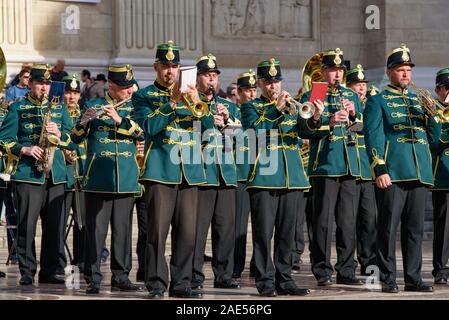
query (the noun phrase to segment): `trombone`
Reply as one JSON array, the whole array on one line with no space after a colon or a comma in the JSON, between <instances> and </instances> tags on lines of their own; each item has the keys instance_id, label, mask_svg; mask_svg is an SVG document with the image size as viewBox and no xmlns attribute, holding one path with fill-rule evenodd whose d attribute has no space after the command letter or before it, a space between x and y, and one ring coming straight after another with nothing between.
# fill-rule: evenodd
<instances>
[{"instance_id":1,"label":"trombone","mask_svg":"<svg viewBox=\"0 0 449 320\"><path fill-rule=\"evenodd\" d=\"M411 85L414 89L417 95L421 105L426 113L432 117L438 114L440 114L445 121L449 122L449 107L443 106L440 102L435 99L427 89L419 88L416 86L414 82L410 82Z\"/></svg>"}]
</instances>

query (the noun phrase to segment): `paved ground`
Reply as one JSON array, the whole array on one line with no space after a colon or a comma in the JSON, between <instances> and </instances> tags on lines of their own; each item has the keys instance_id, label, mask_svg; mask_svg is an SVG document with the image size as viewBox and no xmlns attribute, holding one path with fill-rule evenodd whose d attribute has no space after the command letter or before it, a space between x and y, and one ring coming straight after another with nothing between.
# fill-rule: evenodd
<instances>
[{"instance_id":1,"label":"paved ground","mask_svg":"<svg viewBox=\"0 0 449 320\"><path fill-rule=\"evenodd\" d=\"M65 286L51 285L35 285L31 287L20 287L18 283L20 276L16 265L5 266L7 254L5 250L0 250L0 270L7 272L7 279L0 279L0 299L19 300L82 300L91 299L98 300L131 299L147 299L147 292L143 291L139 293L128 293L110 292L110 279L109 264L104 264L102 269L105 275L105 280L102 286L101 294L94 297L85 295L85 284L81 277L80 290L68 290ZM299 299L304 300L358 300L419 299L449 299L449 286L436 286L434 293L427 294L402 292L394 295L383 294L376 290L371 290L367 287L334 285L325 289L316 286L316 282L310 271L309 256L305 256L301 272L294 276L299 286L309 288L313 290L310 295ZM205 285L204 299L239 300L247 300L260 299L254 285L254 280L250 277L246 269L241 280L242 289L236 290L213 289L212 271L209 263L205 263L207 278ZM433 282L431 274L432 260L431 242L426 240L424 244L423 275L425 281ZM399 274L398 283L401 290L403 286L402 273L402 260L399 255L398 262ZM135 281L135 272L131 273L131 279ZM275 299L286 299L284 297ZM136 266L137 261L133 261ZM335 258L335 249L333 254Z\"/></svg>"}]
</instances>

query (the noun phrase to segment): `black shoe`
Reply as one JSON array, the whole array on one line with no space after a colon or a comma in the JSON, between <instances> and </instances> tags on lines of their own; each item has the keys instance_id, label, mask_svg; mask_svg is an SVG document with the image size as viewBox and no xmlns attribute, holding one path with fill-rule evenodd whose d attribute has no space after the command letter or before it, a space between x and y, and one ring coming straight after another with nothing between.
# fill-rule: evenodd
<instances>
[{"instance_id":1,"label":"black shoe","mask_svg":"<svg viewBox=\"0 0 449 320\"><path fill-rule=\"evenodd\" d=\"M21 277L19 283L21 285L32 285L34 281L33 277L26 275L25 275Z\"/></svg>"},{"instance_id":2,"label":"black shoe","mask_svg":"<svg viewBox=\"0 0 449 320\"><path fill-rule=\"evenodd\" d=\"M318 282L318 286L329 286L333 284L332 279L330 276L326 276L321 278L316 282Z\"/></svg>"},{"instance_id":3,"label":"black shoe","mask_svg":"<svg viewBox=\"0 0 449 320\"><path fill-rule=\"evenodd\" d=\"M349 278L341 278L337 277L337 281L336 282L337 284L348 285L364 285L364 283L363 281L359 279L354 276L355 277Z\"/></svg>"},{"instance_id":4,"label":"black shoe","mask_svg":"<svg viewBox=\"0 0 449 320\"><path fill-rule=\"evenodd\" d=\"M277 288L276 290L278 294L278 295L282 295L299 296L304 296L310 294L311 291L308 289L303 289L296 287L289 287L284 289L280 288Z\"/></svg>"},{"instance_id":5,"label":"black shoe","mask_svg":"<svg viewBox=\"0 0 449 320\"><path fill-rule=\"evenodd\" d=\"M436 277L435 275L434 283L437 285L446 285L447 283L447 276L443 275L437 275Z\"/></svg>"},{"instance_id":6,"label":"black shoe","mask_svg":"<svg viewBox=\"0 0 449 320\"><path fill-rule=\"evenodd\" d=\"M399 289L395 281L388 281L390 282L386 282L382 283L382 292L385 293L399 293Z\"/></svg>"},{"instance_id":7,"label":"black shoe","mask_svg":"<svg viewBox=\"0 0 449 320\"><path fill-rule=\"evenodd\" d=\"M143 282L144 280L144 272L142 272L139 270L138 269L136 276L136 281Z\"/></svg>"},{"instance_id":8,"label":"black shoe","mask_svg":"<svg viewBox=\"0 0 449 320\"><path fill-rule=\"evenodd\" d=\"M197 299L201 299L203 298L203 294L200 292L195 291L190 288L186 288L186 289L179 291L181 290L176 290L170 291L169 295L170 297L183 298Z\"/></svg>"},{"instance_id":9,"label":"black shoe","mask_svg":"<svg viewBox=\"0 0 449 320\"><path fill-rule=\"evenodd\" d=\"M299 264L295 264L294 266L293 264L292 270L292 274L299 274L300 272L300 266Z\"/></svg>"},{"instance_id":10,"label":"black shoe","mask_svg":"<svg viewBox=\"0 0 449 320\"><path fill-rule=\"evenodd\" d=\"M0 278L5 278L6 277L6 273L1 271L0 272Z\"/></svg>"},{"instance_id":11,"label":"black shoe","mask_svg":"<svg viewBox=\"0 0 449 320\"><path fill-rule=\"evenodd\" d=\"M434 290L432 285L427 284L423 282L421 282L417 284L405 284L404 291L423 292L433 292Z\"/></svg>"},{"instance_id":12,"label":"black shoe","mask_svg":"<svg viewBox=\"0 0 449 320\"><path fill-rule=\"evenodd\" d=\"M212 257L205 254L204 255L204 262L211 262L212 261Z\"/></svg>"},{"instance_id":13,"label":"black shoe","mask_svg":"<svg viewBox=\"0 0 449 320\"><path fill-rule=\"evenodd\" d=\"M115 282L111 283L111 291L134 292L137 291L142 291L142 288L139 286L134 284L130 281L129 280L124 282L119 283Z\"/></svg>"},{"instance_id":14,"label":"black shoe","mask_svg":"<svg viewBox=\"0 0 449 320\"><path fill-rule=\"evenodd\" d=\"M204 288L203 283L204 282L196 281L192 281L191 284L191 289L194 290L202 290Z\"/></svg>"},{"instance_id":15,"label":"black shoe","mask_svg":"<svg viewBox=\"0 0 449 320\"><path fill-rule=\"evenodd\" d=\"M100 290L100 286L99 285L94 283L90 283L87 288L86 290L86 294L99 294Z\"/></svg>"},{"instance_id":16,"label":"black shoe","mask_svg":"<svg viewBox=\"0 0 449 320\"><path fill-rule=\"evenodd\" d=\"M271 288L266 288L264 289L258 294L262 297L276 297L277 295L277 293L275 289Z\"/></svg>"},{"instance_id":17,"label":"black shoe","mask_svg":"<svg viewBox=\"0 0 449 320\"><path fill-rule=\"evenodd\" d=\"M241 273L234 272L232 275L232 278L235 279L240 279L241 277Z\"/></svg>"},{"instance_id":18,"label":"black shoe","mask_svg":"<svg viewBox=\"0 0 449 320\"><path fill-rule=\"evenodd\" d=\"M218 282L214 281L214 288L229 289L239 289L241 288L240 284L232 280L227 280L229 281Z\"/></svg>"},{"instance_id":19,"label":"black shoe","mask_svg":"<svg viewBox=\"0 0 449 320\"><path fill-rule=\"evenodd\" d=\"M150 290L149 294L149 298L152 299L162 299L164 296L165 290L161 288L155 288L151 290Z\"/></svg>"},{"instance_id":20,"label":"black shoe","mask_svg":"<svg viewBox=\"0 0 449 320\"><path fill-rule=\"evenodd\" d=\"M42 284L65 284L65 280L56 276L49 276L47 277L39 277L39 283Z\"/></svg>"}]
</instances>

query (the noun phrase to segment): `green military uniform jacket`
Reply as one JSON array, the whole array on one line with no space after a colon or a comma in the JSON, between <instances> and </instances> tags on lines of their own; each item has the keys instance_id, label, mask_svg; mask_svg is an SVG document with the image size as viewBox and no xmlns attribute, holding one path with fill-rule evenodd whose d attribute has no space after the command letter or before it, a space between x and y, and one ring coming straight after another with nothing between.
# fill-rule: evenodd
<instances>
[{"instance_id":1,"label":"green military uniform jacket","mask_svg":"<svg viewBox=\"0 0 449 320\"><path fill-rule=\"evenodd\" d=\"M38 145L42 128L43 118L49 107L50 103L46 100L41 103L29 94L26 99L12 104L9 108L9 111L0 129L1 152L12 155L20 158L15 172L11 178L12 181L39 184L44 184L46 177L45 173L37 172L36 161L33 157L25 156L21 156L20 152L23 147L29 147ZM51 172L51 178L54 184L66 183L66 167L63 152L60 148L66 148L70 142L70 132L73 126L71 119L64 104L51 104L52 120L56 124L61 132L61 142L54 155L53 166Z\"/></svg>"},{"instance_id":2,"label":"green military uniform jacket","mask_svg":"<svg viewBox=\"0 0 449 320\"><path fill-rule=\"evenodd\" d=\"M235 153L235 157L237 172L237 182L247 182L250 170L250 153L249 144L248 133L242 129L240 132L238 132L236 136ZM237 108L236 118L236 122L241 122L241 108L240 104Z\"/></svg>"},{"instance_id":3,"label":"green military uniform jacket","mask_svg":"<svg viewBox=\"0 0 449 320\"><path fill-rule=\"evenodd\" d=\"M434 186L432 190L449 190L449 123L446 119L442 118L441 120L442 124L441 135L440 139L432 143L431 147L433 163L434 182ZM444 107L448 108L449 104L443 103L445 102L440 102Z\"/></svg>"},{"instance_id":4,"label":"green military uniform jacket","mask_svg":"<svg viewBox=\"0 0 449 320\"><path fill-rule=\"evenodd\" d=\"M336 124L332 130L328 127L324 130L317 132L312 136L310 136L310 153L308 171L309 177L339 177L349 175L356 178L360 178L361 174L358 154L359 150L356 145L347 145L348 138L346 131L346 124ZM341 109L341 103L339 94L337 90L329 87L324 101L325 107L322 117L323 121L329 124L330 119L335 113ZM357 119L363 122L362 106L357 94L353 90L346 88L342 88L342 92L343 98L347 99L354 103ZM301 99L302 103L309 101L310 92L306 92Z\"/></svg>"},{"instance_id":5,"label":"green military uniform jacket","mask_svg":"<svg viewBox=\"0 0 449 320\"><path fill-rule=\"evenodd\" d=\"M384 174L389 174L392 182L413 181L418 181L426 185L433 185L432 158L429 145L437 142L441 134L441 125L439 116L429 117L425 114L416 95L408 92L408 90L399 88L389 85L382 93L368 98L364 114L365 120L365 133L367 150L374 176L378 177Z\"/></svg>"},{"instance_id":6,"label":"green military uniform jacket","mask_svg":"<svg viewBox=\"0 0 449 320\"><path fill-rule=\"evenodd\" d=\"M372 181L373 179L371 172L369 158L368 160L368 155L366 151L365 137L363 132L359 132L357 133L356 134L356 144L359 162L359 166L361 171L360 179L366 181ZM364 103L363 101L362 103L363 108L366 102L366 99Z\"/></svg>"},{"instance_id":7,"label":"green military uniform jacket","mask_svg":"<svg viewBox=\"0 0 449 320\"><path fill-rule=\"evenodd\" d=\"M85 140L78 145L77 145L72 142L67 149L71 150L76 153L76 161L73 163L66 162L67 172L67 179L66 190L71 191L75 191L75 179L81 181L84 173L86 162L87 156L86 154L87 144ZM74 111L68 111L73 123L76 124L80 119L81 113L79 109Z\"/></svg>"},{"instance_id":8,"label":"green military uniform jacket","mask_svg":"<svg viewBox=\"0 0 449 320\"><path fill-rule=\"evenodd\" d=\"M78 122L72 133L72 139L75 143L79 144L87 139L87 159L83 179L81 184L82 190L86 192L122 194L133 193L140 193L141 189L138 182L139 170L136 158L136 141L142 137L142 130L134 120L134 108L130 101L116 108L118 114L122 117L122 121L119 126L109 117L104 115L97 119L93 119L87 124L85 128ZM93 107L98 111L102 110L102 106L118 104L107 94L105 98L101 98L93 100L87 103L85 110Z\"/></svg>"},{"instance_id":9,"label":"green military uniform jacket","mask_svg":"<svg viewBox=\"0 0 449 320\"><path fill-rule=\"evenodd\" d=\"M0 152L0 173L5 171L6 167L7 155L2 152ZM7 112L8 111L3 108L0 108L0 128L6 116ZM7 187L7 183L1 179L0 180L0 189L4 189Z\"/></svg>"},{"instance_id":10,"label":"green military uniform jacket","mask_svg":"<svg viewBox=\"0 0 449 320\"><path fill-rule=\"evenodd\" d=\"M208 132L204 135L202 147L205 172L206 174L207 186L220 186L220 179L222 179L226 186L237 186L237 170L235 164L233 142L231 137L225 134L225 132L221 133L218 127L214 125L214 114L218 114L216 104L222 104L228 109L230 116L229 123L235 123L240 122L237 118L237 109L236 105L229 101L219 97L216 98L216 102L208 101L206 96L202 95L201 96L202 101L207 103L209 107L209 114L203 118L203 124Z\"/></svg>"},{"instance_id":11,"label":"green military uniform jacket","mask_svg":"<svg viewBox=\"0 0 449 320\"><path fill-rule=\"evenodd\" d=\"M171 89L165 87L156 82L154 84L138 91L134 94L132 100L135 107L136 119L145 132L145 154L144 163L140 177L140 181L151 181L166 184L182 184L184 179L189 185L197 185L204 184L206 180L201 154L201 132L197 126L199 122L185 106L177 104L175 112L170 105Z\"/></svg>"},{"instance_id":12,"label":"green military uniform jacket","mask_svg":"<svg viewBox=\"0 0 449 320\"><path fill-rule=\"evenodd\" d=\"M241 109L242 115L242 124L244 129L248 131L252 129L257 137L257 155L254 164L251 165L250 172L247 184L247 189L255 188L272 189L309 189L310 187L300 154L300 150L301 142L299 138L308 131L309 135L318 130L310 119L306 121L301 118L297 115L290 115L279 112L275 106L274 102L271 102L263 96L246 103L242 105Z\"/></svg>"}]
</instances>

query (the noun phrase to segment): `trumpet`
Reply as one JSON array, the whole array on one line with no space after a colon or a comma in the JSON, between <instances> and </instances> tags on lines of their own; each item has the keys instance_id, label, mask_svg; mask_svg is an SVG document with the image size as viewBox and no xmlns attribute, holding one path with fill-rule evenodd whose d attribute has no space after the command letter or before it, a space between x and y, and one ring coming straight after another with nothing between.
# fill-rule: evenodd
<instances>
[{"instance_id":1,"label":"trumpet","mask_svg":"<svg viewBox=\"0 0 449 320\"><path fill-rule=\"evenodd\" d=\"M182 93L182 98L183 102L187 109L191 111L193 115L197 118L201 118L205 116L209 112L209 108L208 104L202 101L196 96L192 96L187 93Z\"/></svg>"},{"instance_id":2,"label":"trumpet","mask_svg":"<svg viewBox=\"0 0 449 320\"><path fill-rule=\"evenodd\" d=\"M432 117L438 114L440 114L444 120L449 122L449 107L443 106L440 102L433 98L433 97L429 91L425 89L419 88L414 84L416 83L411 82L411 85L414 89L417 95L421 105L426 113L427 114Z\"/></svg>"},{"instance_id":3,"label":"trumpet","mask_svg":"<svg viewBox=\"0 0 449 320\"><path fill-rule=\"evenodd\" d=\"M304 119L309 119L315 114L316 108L314 104L310 102L301 103L297 101L292 97L288 97L286 100L287 104L286 106L289 114L290 114L294 115L299 114L300 117Z\"/></svg>"},{"instance_id":4,"label":"trumpet","mask_svg":"<svg viewBox=\"0 0 449 320\"><path fill-rule=\"evenodd\" d=\"M81 125L84 126L92 120L104 115L105 113L104 109L102 109L98 111L92 117L85 119L80 122ZM114 105L113 104L114 109L115 109L124 104L128 103L131 99L132 98L128 98L124 100L123 100L120 102Z\"/></svg>"}]
</instances>

